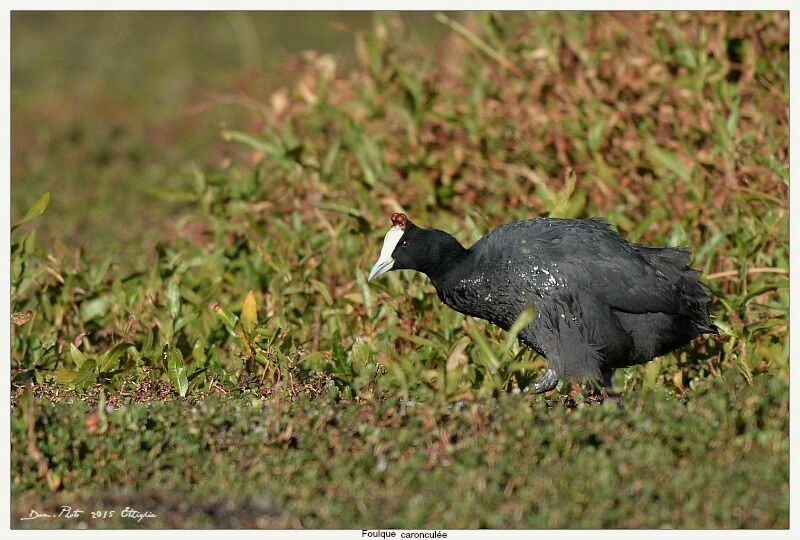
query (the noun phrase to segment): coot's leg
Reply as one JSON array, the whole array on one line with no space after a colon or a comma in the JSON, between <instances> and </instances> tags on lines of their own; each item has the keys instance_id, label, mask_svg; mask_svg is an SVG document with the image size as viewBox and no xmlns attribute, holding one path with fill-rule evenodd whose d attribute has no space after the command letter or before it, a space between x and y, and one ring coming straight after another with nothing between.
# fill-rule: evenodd
<instances>
[{"instance_id":1,"label":"coot's leg","mask_svg":"<svg viewBox=\"0 0 800 540\"><path fill-rule=\"evenodd\" d=\"M603 386L608 399L613 403L615 403L619 406L621 405L620 400L620 396L619 392L614 389L612 383L613 369L606 369L601 371Z\"/></svg>"},{"instance_id":2,"label":"coot's leg","mask_svg":"<svg viewBox=\"0 0 800 540\"><path fill-rule=\"evenodd\" d=\"M555 371L549 368L548 368L544 375L534 381L532 389L533 393L543 393L551 390L555 388L559 382L558 377Z\"/></svg>"},{"instance_id":3,"label":"coot's leg","mask_svg":"<svg viewBox=\"0 0 800 540\"><path fill-rule=\"evenodd\" d=\"M603 387L610 393L613 391L613 385L612 381L613 373L613 369L605 369L601 371Z\"/></svg>"}]
</instances>

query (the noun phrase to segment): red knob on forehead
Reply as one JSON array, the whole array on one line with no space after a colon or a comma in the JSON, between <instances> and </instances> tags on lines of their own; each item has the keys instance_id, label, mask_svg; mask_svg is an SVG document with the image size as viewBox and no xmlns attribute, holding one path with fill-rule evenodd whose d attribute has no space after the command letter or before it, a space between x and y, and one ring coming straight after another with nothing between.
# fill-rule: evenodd
<instances>
[{"instance_id":1,"label":"red knob on forehead","mask_svg":"<svg viewBox=\"0 0 800 540\"><path fill-rule=\"evenodd\" d=\"M404 230L406 229L408 222L407 216L403 213L393 213L391 217L391 221L393 225L400 226Z\"/></svg>"}]
</instances>

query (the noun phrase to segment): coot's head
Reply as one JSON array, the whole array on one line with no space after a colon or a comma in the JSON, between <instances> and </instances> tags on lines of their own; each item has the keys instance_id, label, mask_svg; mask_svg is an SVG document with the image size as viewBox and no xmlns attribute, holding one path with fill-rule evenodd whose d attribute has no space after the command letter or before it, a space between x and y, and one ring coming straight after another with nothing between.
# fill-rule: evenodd
<instances>
[{"instance_id":1,"label":"coot's head","mask_svg":"<svg viewBox=\"0 0 800 540\"><path fill-rule=\"evenodd\" d=\"M453 264L457 263L459 259L466 251L456 239L443 231L426 229L418 227L411 222L404 213L394 213L391 217L392 226L385 236L379 258L369 273L368 280L371 280L391 270L408 269L422 272L433 278L447 272Z\"/></svg>"}]
</instances>

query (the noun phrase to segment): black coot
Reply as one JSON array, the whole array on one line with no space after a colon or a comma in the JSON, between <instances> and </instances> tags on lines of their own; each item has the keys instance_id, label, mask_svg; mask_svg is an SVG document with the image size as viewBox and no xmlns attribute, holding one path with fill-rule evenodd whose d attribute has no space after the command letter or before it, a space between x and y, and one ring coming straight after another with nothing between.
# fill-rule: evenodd
<instances>
[{"instance_id":1,"label":"black coot","mask_svg":"<svg viewBox=\"0 0 800 540\"><path fill-rule=\"evenodd\" d=\"M527 306L534 305L535 320L520 332L519 340L548 359L548 370L533 384L533 392L547 392L563 378L602 378L604 386L610 391L613 369L647 362L682 346L702 333L719 333L709 314L707 289L697 280L699 272L688 267L690 253L687 249L653 247L625 241L603 219L566 219L542 218L512 222L493 230L468 249L446 232L416 227L404 214L392 214L392 226L384 240L380 256L369 275L370 280L390 270L410 269L422 272L429 277L442 301L456 311L487 320L507 331Z\"/></svg>"}]
</instances>

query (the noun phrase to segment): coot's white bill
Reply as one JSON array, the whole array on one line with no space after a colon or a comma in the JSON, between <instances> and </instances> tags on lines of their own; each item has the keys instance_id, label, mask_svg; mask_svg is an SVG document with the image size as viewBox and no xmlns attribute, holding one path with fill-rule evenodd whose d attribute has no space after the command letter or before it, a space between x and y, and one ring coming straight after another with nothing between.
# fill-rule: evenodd
<instances>
[{"instance_id":1,"label":"coot's white bill","mask_svg":"<svg viewBox=\"0 0 800 540\"><path fill-rule=\"evenodd\" d=\"M385 236L379 258L371 270L368 277L368 281L378 277L391 269L395 261L391 256L397 246L405 231L400 226L396 225L389 230Z\"/></svg>"}]
</instances>

